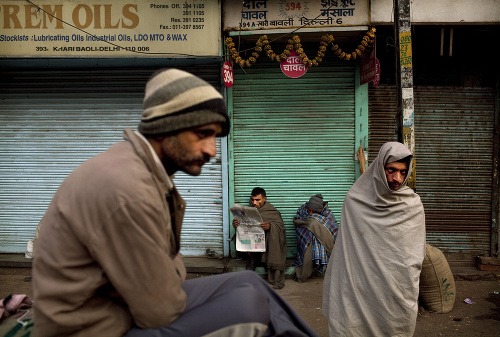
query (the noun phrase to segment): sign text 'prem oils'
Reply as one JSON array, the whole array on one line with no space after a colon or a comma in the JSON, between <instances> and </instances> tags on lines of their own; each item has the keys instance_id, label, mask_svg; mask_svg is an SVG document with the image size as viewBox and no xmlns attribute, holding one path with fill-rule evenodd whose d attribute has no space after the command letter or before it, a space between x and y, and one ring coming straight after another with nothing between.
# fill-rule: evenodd
<instances>
[{"instance_id":1,"label":"sign text 'prem oils'","mask_svg":"<svg viewBox=\"0 0 500 337\"><path fill-rule=\"evenodd\" d=\"M63 5L40 5L39 7L34 5L22 5L4 4L0 6L0 24L3 29L63 29L63 21L67 21L76 27L82 29L92 28L97 29L135 29L139 24L139 18L137 4L125 4L118 8L110 4L96 4L92 5L84 4L77 4L72 10L69 18L64 16Z\"/></svg>"}]
</instances>

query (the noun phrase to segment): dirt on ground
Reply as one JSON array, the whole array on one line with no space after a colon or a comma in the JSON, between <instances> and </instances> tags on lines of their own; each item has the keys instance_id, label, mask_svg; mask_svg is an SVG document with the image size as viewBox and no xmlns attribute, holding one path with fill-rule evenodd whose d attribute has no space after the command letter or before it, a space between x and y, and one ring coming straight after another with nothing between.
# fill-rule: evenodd
<instances>
[{"instance_id":1,"label":"dirt on ground","mask_svg":"<svg viewBox=\"0 0 500 337\"><path fill-rule=\"evenodd\" d=\"M456 280L456 286L457 294L453 310L446 314L431 313L420 306L414 337L421 337L440 336L447 337L500 337L500 281L493 280L489 281L481 280L472 281L462 280ZM278 291L301 315L321 337L328 337L327 318L321 312L323 278L314 278L302 284L292 280L287 280L286 285L283 289ZM466 299L470 300L472 304L465 303Z\"/></svg>"},{"instance_id":2,"label":"dirt on ground","mask_svg":"<svg viewBox=\"0 0 500 337\"><path fill-rule=\"evenodd\" d=\"M500 280L456 280L456 300L452 311L444 314L432 313L420 307L416 328L414 336L419 337L437 336L450 337L500 337ZM277 291L304 319L321 337L328 337L327 319L321 313L323 278L313 278L304 283L300 283L288 278L284 288ZM12 293L26 294L32 298L32 292L30 278L30 268L0 268L0 299ZM193 278L201 275L192 275Z\"/></svg>"}]
</instances>

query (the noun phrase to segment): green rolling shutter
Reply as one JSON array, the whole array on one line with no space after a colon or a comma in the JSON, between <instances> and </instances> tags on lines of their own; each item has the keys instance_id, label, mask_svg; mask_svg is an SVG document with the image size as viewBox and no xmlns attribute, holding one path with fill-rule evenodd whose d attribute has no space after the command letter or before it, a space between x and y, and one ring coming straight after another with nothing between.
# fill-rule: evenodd
<instances>
[{"instance_id":1,"label":"green rolling shutter","mask_svg":"<svg viewBox=\"0 0 500 337\"><path fill-rule=\"evenodd\" d=\"M253 187L260 186L267 190L268 201L275 205L281 212L287 228L288 250L289 256L296 254L296 240L293 222L293 218L298 207L309 199L312 194L322 193L339 222L344 196L355 180L355 90L354 65L343 64L333 65L326 65L310 68L306 74L296 79L287 78L280 70L279 63L262 61L259 65L243 70L235 68L235 81L232 90L232 116L233 130L231 135L229 160L232 164L230 171L233 194L230 202L247 203Z\"/></svg>"}]
</instances>

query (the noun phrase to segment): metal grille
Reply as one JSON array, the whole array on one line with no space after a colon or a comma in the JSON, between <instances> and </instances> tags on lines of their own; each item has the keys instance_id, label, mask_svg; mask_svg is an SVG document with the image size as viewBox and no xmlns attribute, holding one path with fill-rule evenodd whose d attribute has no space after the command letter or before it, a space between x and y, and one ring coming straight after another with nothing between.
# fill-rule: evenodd
<instances>
[{"instance_id":1,"label":"metal grille","mask_svg":"<svg viewBox=\"0 0 500 337\"><path fill-rule=\"evenodd\" d=\"M456 252L467 253L471 256L484 254L489 255L490 248L492 195L494 114L494 90L490 88L440 87L422 87L414 87L415 104L416 180L417 191L423 200L426 213L427 238L429 243L447 252ZM397 139L395 132L396 91L394 87L382 86L370 89L370 149L377 149L386 141ZM376 151L370 151L371 160L377 155Z\"/></svg>"},{"instance_id":2,"label":"metal grille","mask_svg":"<svg viewBox=\"0 0 500 337\"><path fill-rule=\"evenodd\" d=\"M0 253L17 253L24 252L27 240L33 238L36 227L62 180L79 164L94 155L104 151L112 144L122 139L122 133L125 128L136 128L140 117L144 86L149 76L156 69L17 69L7 70L3 69L0 84L2 103L0 107L0 204ZM182 253L186 255L204 255L207 247L219 253L223 251L222 189L220 143L218 141L218 155L212 163L207 164L199 177L192 177L182 173L177 174L174 181L188 204L182 234ZM207 65L187 69L217 86L221 85L218 67Z\"/></svg>"}]
</instances>

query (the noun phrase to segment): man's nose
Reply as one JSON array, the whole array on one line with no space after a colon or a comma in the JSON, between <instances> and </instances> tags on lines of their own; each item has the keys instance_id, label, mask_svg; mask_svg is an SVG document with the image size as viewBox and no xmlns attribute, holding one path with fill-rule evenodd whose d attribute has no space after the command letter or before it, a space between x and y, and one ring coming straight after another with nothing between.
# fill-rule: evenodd
<instances>
[{"instance_id":1,"label":"man's nose","mask_svg":"<svg viewBox=\"0 0 500 337\"><path fill-rule=\"evenodd\" d=\"M399 172L396 172L395 175L395 179L398 183L402 183L404 180L404 175Z\"/></svg>"},{"instance_id":2,"label":"man's nose","mask_svg":"<svg viewBox=\"0 0 500 337\"><path fill-rule=\"evenodd\" d=\"M215 157L217 153L216 146L216 139L214 136L213 138L207 139L207 140L204 145L203 151L211 157Z\"/></svg>"}]
</instances>

